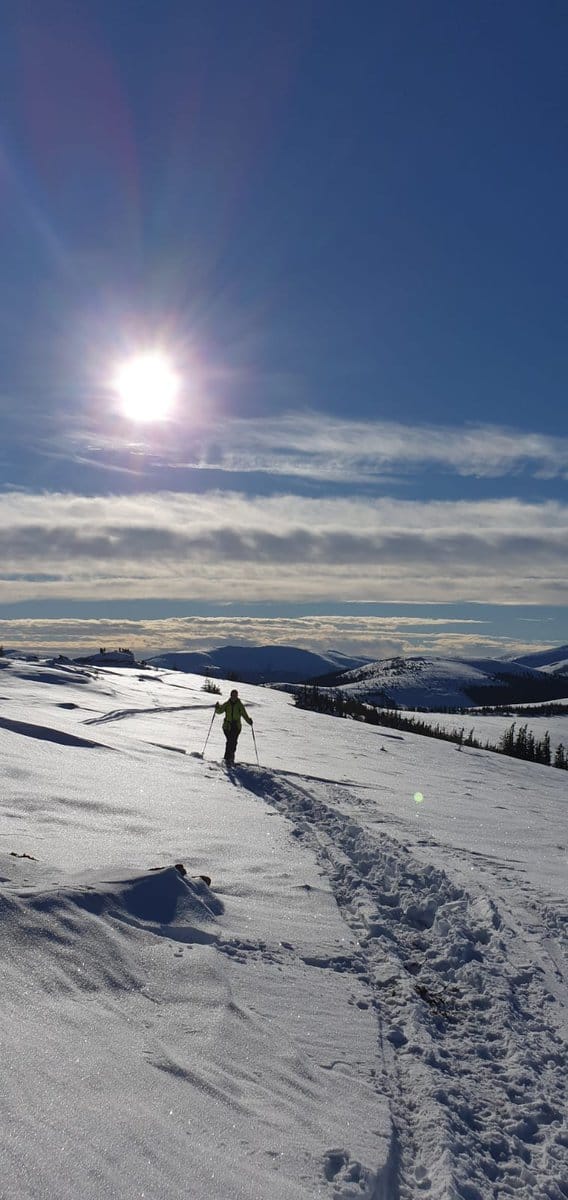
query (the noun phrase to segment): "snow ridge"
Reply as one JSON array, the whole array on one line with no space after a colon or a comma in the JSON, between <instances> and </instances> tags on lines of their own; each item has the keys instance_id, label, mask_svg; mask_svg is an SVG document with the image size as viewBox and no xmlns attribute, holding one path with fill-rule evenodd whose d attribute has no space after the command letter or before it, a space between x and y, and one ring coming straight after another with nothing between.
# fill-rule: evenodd
<instances>
[{"instance_id":1,"label":"snow ridge","mask_svg":"<svg viewBox=\"0 0 568 1200\"><path fill-rule=\"evenodd\" d=\"M0 888L0 925L5 953L17 969L5 980L4 999L11 1014L20 1011L22 993L46 997L71 1013L80 997L97 998L105 1007L104 1038L124 1022L135 1022L136 1013L143 1011L146 1035L141 1041L135 1032L131 1048L133 1059L141 1055L149 1067L169 1077L175 1087L189 1087L248 1126L259 1120L259 1110L284 1109L292 1116L291 1092L305 1090L307 1120L312 1120L317 1135L320 1129L313 1117L320 1097L309 1048L301 1060L284 1031L282 1059L268 1078L255 1069L251 1045L260 1046L265 1036L259 1012L247 1006L250 978L259 960L278 973L280 962L295 974L300 990L303 964L318 975L338 971L347 984L353 964L349 954L327 958L298 953L291 944L238 937L223 931L224 902L201 877L182 876L178 866L141 872L124 871L112 878L94 871L75 883L65 880L55 886L10 885ZM367 1166L351 1149L335 1144L321 1151L321 1175L313 1193L289 1184L290 1191L273 1190L277 1197L329 1196L331 1200L390 1200L382 1167ZM211 1059L198 1051L190 1036L202 1019L196 995L203 969L215 979L215 1001L210 992L202 1000L203 1008L217 1004L217 1020L231 1023L236 1041L241 1027L249 1050L245 1065L238 1054ZM171 986L172 962L180 972L185 961L186 986L193 987L192 1002L177 999L175 1019L186 1036L173 1038L165 994ZM154 1196L237 1196L237 1192L176 1186L171 1176L156 1180ZM108 1191L104 1163L88 1163L90 1172L97 1171L96 1191L85 1189L84 1195L119 1195L118 1190ZM320 1066L334 1089L336 1065L347 1095L351 1080L342 1073L343 1052L338 1051L338 1061ZM154 1153L154 1126L148 1123L136 1152L144 1161ZM213 948L232 962L231 974L198 953ZM250 1185L238 1197L265 1196L264 1185ZM21 1170L22 1160L16 1149L11 1167L15 1173ZM157 954L162 965L159 977L150 968ZM239 965L244 977L244 990L239 991L237 981ZM40 1196L53 1195L53 1176ZM285 1134L268 1118L273 1137ZM369 1095L375 1086L374 1071L369 1070ZM140 1195L134 1175L130 1195ZM22 1194L35 1199L41 1192L30 1189ZM320 1016L312 1002L313 1022L318 1025ZM296 1153L293 1140L285 1153ZM266 1151L278 1160L281 1151ZM273 984L279 991L278 975Z\"/></svg>"},{"instance_id":2,"label":"snow ridge","mask_svg":"<svg viewBox=\"0 0 568 1200\"><path fill-rule=\"evenodd\" d=\"M269 770L240 768L237 781L291 818L295 834L316 849L344 918L357 937L361 956L344 967L364 974L373 1004L385 1025L383 1049L389 1076L398 1082L390 1097L394 1116L393 1172L389 1196L405 1200L427 1191L432 1200L485 1200L489 1197L521 1196L537 1200L563 1200L568 1194L568 1139L561 1117L566 1108L565 1057L555 984L561 974L555 949L547 961L527 961L526 928L522 938L490 896L457 887L444 873L412 856L400 843L379 832L372 834L338 809L346 789L331 786L328 804L314 798L308 789ZM551 919L551 936L559 936L559 922Z\"/></svg>"}]
</instances>

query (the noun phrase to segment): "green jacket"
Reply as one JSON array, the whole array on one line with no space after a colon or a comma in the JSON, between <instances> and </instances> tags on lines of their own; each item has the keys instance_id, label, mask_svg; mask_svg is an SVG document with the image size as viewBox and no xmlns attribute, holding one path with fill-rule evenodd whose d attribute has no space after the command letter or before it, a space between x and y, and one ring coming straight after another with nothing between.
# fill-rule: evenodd
<instances>
[{"instance_id":1,"label":"green jacket","mask_svg":"<svg viewBox=\"0 0 568 1200\"><path fill-rule=\"evenodd\" d=\"M225 718L223 722L223 730L226 734L231 728L235 728L239 734L241 730L241 718L243 717L251 726L253 722L239 698L235 702L230 699L223 704L217 703L215 707L215 713L220 714L225 713Z\"/></svg>"}]
</instances>

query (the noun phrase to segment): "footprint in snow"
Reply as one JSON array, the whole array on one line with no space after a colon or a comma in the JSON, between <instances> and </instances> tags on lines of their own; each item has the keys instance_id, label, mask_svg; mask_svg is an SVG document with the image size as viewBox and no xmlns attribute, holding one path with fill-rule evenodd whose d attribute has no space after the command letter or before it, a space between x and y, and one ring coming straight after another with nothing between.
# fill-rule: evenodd
<instances>
[{"instance_id":1,"label":"footprint in snow","mask_svg":"<svg viewBox=\"0 0 568 1200\"><path fill-rule=\"evenodd\" d=\"M351 1159L349 1152L342 1148L335 1148L327 1151L324 1156L324 1174L327 1181L334 1184L334 1196L339 1200L342 1196L349 1197L354 1195L351 1185L356 1184L361 1195L371 1195L369 1188L375 1181L375 1174L355 1159Z\"/></svg>"}]
</instances>

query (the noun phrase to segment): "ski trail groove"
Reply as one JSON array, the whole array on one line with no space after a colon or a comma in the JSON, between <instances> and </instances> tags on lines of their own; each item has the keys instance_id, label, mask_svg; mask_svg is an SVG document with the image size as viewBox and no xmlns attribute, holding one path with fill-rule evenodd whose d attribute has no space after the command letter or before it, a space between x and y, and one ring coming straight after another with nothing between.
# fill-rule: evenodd
<instances>
[{"instance_id":1,"label":"ski trail groove","mask_svg":"<svg viewBox=\"0 0 568 1200\"><path fill-rule=\"evenodd\" d=\"M86 725L98 725L110 722L118 721L133 717L160 715L164 713L180 712L190 710L211 710L211 704L193 704L157 706L112 710L105 714L90 718L86 718L82 723Z\"/></svg>"},{"instance_id":2,"label":"ski trail groove","mask_svg":"<svg viewBox=\"0 0 568 1200\"><path fill-rule=\"evenodd\" d=\"M367 830L304 787L263 768L240 767L239 782L288 817L317 854L328 877L341 912L357 938L375 1008L379 1016L382 1045L392 1084L391 1102L395 1131L392 1200L501 1200L509 1196L522 1200L565 1200L568 1196L568 1131L562 1119L566 1109L565 1069L566 1049L562 1039L560 1006L547 985L547 971L532 959L525 931L518 931L488 893L473 896L438 869L416 859L394 837ZM346 799L346 789L336 787L337 798Z\"/></svg>"}]
</instances>

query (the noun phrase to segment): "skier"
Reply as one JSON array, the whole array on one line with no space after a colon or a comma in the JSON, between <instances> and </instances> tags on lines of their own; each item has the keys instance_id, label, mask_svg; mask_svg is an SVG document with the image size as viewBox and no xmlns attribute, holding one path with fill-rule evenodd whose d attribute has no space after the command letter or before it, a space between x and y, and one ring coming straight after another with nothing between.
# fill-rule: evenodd
<instances>
[{"instance_id":1,"label":"skier","mask_svg":"<svg viewBox=\"0 0 568 1200\"><path fill-rule=\"evenodd\" d=\"M217 703L214 711L218 714L224 713L223 730L226 740L224 760L227 765L234 765L236 745L241 731L241 718L243 717L251 727L253 723L238 695L238 691L234 688L230 694L230 698L223 704Z\"/></svg>"}]
</instances>

